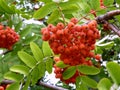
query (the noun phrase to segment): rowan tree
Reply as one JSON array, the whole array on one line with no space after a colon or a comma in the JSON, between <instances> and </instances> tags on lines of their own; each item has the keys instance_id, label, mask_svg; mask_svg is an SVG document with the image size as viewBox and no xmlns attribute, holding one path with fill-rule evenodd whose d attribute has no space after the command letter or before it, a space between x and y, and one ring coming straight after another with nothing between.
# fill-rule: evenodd
<instances>
[{"instance_id":1,"label":"rowan tree","mask_svg":"<svg viewBox=\"0 0 120 90\"><path fill-rule=\"evenodd\" d=\"M29 90L27 89L36 90L82 90L119 90L120 80L119 73L120 75L120 68L119 64L120 54L119 48L120 50L120 20L120 0L0 0L0 47L1 51L0 58L0 81L1 83L0 90ZM48 84L45 80L46 72L50 74L53 73L55 74L55 78L59 79L59 81L56 85L52 85ZM58 86L60 82L61 86Z\"/></svg>"}]
</instances>

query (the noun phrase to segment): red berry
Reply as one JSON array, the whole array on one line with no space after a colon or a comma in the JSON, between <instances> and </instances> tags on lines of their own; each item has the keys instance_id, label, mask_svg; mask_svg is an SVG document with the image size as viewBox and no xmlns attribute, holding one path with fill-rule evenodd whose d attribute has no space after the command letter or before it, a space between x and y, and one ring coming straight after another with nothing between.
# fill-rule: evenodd
<instances>
[{"instance_id":1,"label":"red berry","mask_svg":"<svg viewBox=\"0 0 120 90\"><path fill-rule=\"evenodd\" d=\"M63 30L59 30L56 32L56 36L59 38L63 38L62 37L64 34Z\"/></svg>"},{"instance_id":2,"label":"red berry","mask_svg":"<svg viewBox=\"0 0 120 90\"><path fill-rule=\"evenodd\" d=\"M60 61L60 58L56 56L54 58L55 63L56 62Z\"/></svg>"},{"instance_id":3,"label":"red berry","mask_svg":"<svg viewBox=\"0 0 120 90\"><path fill-rule=\"evenodd\" d=\"M85 32L85 33L89 30L89 26L86 24L82 26L83 32Z\"/></svg>"},{"instance_id":4,"label":"red berry","mask_svg":"<svg viewBox=\"0 0 120 90\"><path fill-rule=\"evenodd\" d=\"M88 36L93 36L94 34L92 30L88 30L87 33Z\"/></svg>"},{"instance_id":5,"label":"red berry","mask_svg":"<svg viewBox=\"0 0 120 90\"><path fill-rule=\"evenodd\" d=\"M73 22L69 22L68 25L68 29L72 29L73 28L75 24Z\"/></svg>"},{"instance_id":6,"label":"red berry","mask_svg":"<svg viewBox=\"0 0 120 90\"><path fill-rule=\"evenodd\" d=\"M0 30L1 30L5 27L3 25L0 25Z\"/></svg>"},{"instance_id":7,"label":"red berry","mask_svg":"<svg viewBox=\"0 0 120 90\"><path fill-rule=\"evenodd\" d=\"M58 23L56 27L58 28L56 29L62 30L60 29L64 29L64 27L65 27L63 23Z\"/></svg>"},{"instance_id":8,"label":"red berry","mask_svg":"<svg viewBox=\"0 0 120 90\"><path fill-rule=\"evenodd\" d=\"M40 33L44 34L42 33L47 30L47 28L42 28L40 32Z\"/></svg>"},{"instance_id":9,"label":"red berry","mask_svg":"<svg viewBox=\"0 0 120 90\"><path fill-rule=\"evenodd\" d=\"M99 55L95 55L95 59L100 60L101 60L101 56Z\"/></svg>"},{"instance_id":10,"label":"red berry","mask_svg":"<svg viewBox=\"0 0 120 90\"><path fill-rule=\"evenodd\" d=\"M46 41L50 39L50 32L49 31L45 31L44 30L42 39Z\"/></svg>"},{"instance_id":11,"label":"red berry","mask_svg":"<svg viewBox=\"0 0 120 90\"><path fill-rule=\"evenodd\" d=\"M72 23L77 24L78 23L78 19L76 18L71 18L70 22L74 22Z\"/></svg>"},{"instance_id":12,"label":"red berry","mask_svg":"<svg viewBox=\"0 0 120 90\"><path fill-rule=\"evenodd\" d=\"M3 86L0 86L0 90L5 90Z\"/></svg>"},{"instance_id":13,"label":"red berry","mask_svg":"<svg viewBox=\"0 0 120 90\"><path fill-rule=\"evenodd\" d=\"M92 22L91 20L88 24L89 28L92 29L96 28L97 27L97 23L94 19Z\"/></svg>"}]
</instances>

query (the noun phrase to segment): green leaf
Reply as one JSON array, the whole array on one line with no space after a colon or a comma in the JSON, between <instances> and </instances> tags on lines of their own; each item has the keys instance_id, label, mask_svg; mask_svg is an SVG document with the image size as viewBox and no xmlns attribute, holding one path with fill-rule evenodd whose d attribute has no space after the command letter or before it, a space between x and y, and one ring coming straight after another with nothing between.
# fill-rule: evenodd
<instances>
[{"instance_id":1,"label":"green leaf","mask_svg":"<svg viewBox=\"0 0 120 90\"><path fill-rule=\"evenodd\" d=\"M63 79L66 79L64 80L71 78L76 72L76 67L75 66L71 66L69 67L64 71L62 75L63 75Z\"/></svg>"},{"instance_id":2,"label":"green leaf","mask_svg":"<svg viewBox=\"0 0 120 90\"><path fill-rule=\"evenodd\" d=\"M23 41L24 44L29 44L29 43L38 39L38 36L36 35L32 36L31 36L27 38L24 40Z\"/></svg>"},{"instance_id":3,"label":"green leaf","mask_svg":"<svg viewBox=\"0 0 120 90\"><path fill-rule=\"evenodd\" d=\"M82 12L86 13L85 14L89 13L91 9L89 5L87 4L85 0L81 0L80 4L79 2L79 7L81 8Z\"/></svg>"},{"instance_id":4,"label":"green leaf","mask_svg":"<svg viewBox=\"0 0 120 90\"><path fill-rule=\"evenodd\" d=\"M18 55L21 60L22 61L28 66L31 68L32 68L36 65L36 61L32 56L27 53L23 51L19 51L18 54Z\"/></svg>"},{"instance_id":5,"label":"green leaf","mask_svg":"<svg viewBox=\"0 0 120 90\"><path fill-rule=\"evenodd\" d=\"M120 73L120 65L114 62L111 62L107 63L106 67L108 71L108 73L109 73L111 77L114 82L115 83L119 85L120 83L120 75L119 77Z\"/></svg>"},{"instance_id":6,"label":"green leaf","mask_svg":"<svg viewBox=\"0 0 120 90\"><path fill-rule=\"evenodd\" d=\"M32 86L36 84L39 79L40 79L39 76L40 71L39 71L38 67L35 67L32 72L31 75L31 84Z\"/></svg>"},{"instance_id":7,"label":"green leaf","mask_svg":"<svg viewBox=\"0 0 120 90\"><path fill-rule=\"evenodd\" d=\"M19 31L21 27L23 22L21 20L20 23L19 21L15 27L15 31L18 32Z\"/></svg>"},{"instance_id":8,"label":"green leaf","mask_svg":"<svg viewBox=\"0 0 120 90\"><path fill-rule=\"evenodd\" d=\"M30 25L28 25L19 33L20 37L24 37L29 34L30 30L31 32L31 27L33 26Z\"/></svg>"},{"instance_id":9,"label":"green leaf","mask_svg":"<svg viewBox=\"0 0 120 90\"><path fill-rule=\"evenodd\" d=\"M114 0L103 0L105 6L113 5ZM117 2L118 0L115 1L118 3L120 3L120 2Z\"/></svg>"},{"instance_id":10,"label":"green leaf","mask_svg":"<svg viewBox=\"0 0 120 90\"><path fill-rule=\"evenodd\" d=\"M75 90L88 90L87 86L83 83L82 83L78 86L80 87Z\"/></svg>"},{"instance_id":11,"label":"green leaf","mask_svg":"<svg viewBox=\"0 0 120 90\"><path fill-rule=\"evenodd\" d=\"M2 10L0 5L0 14L4 14L5 12L3 9Z\"/></svg>"},{"instance_id":12,"label":"green leaf","mask_svg":"<svg viewBox=\"0 0 120 90\"><path fill-rule=\"evenodd\" d=\"M56 66L61 68L65 68L69 66L69 65L64 64L64 62L62 61L60 61L56 63Z\"/></svg>"},{"instance_id":13,"label":"green leaf","mask_svg":"<svg viewBox=\"0 0 120 90\"><path fill-rule=\"evenodd\" d=\"M51 49L48 43L48 42L43 41L42 48L44 56L51 56L52 52L51 53Z\"/></svg>"},{"instance_id":14,"label":"green leaf","mask_svg":"<svg viewBox=\"0 0 120 90\"><path fill-rule=\"evenodd\" d=\"M22 90L28 90L29 85L31 80L31 75L29 75L28 74L27 79L24 86Z\"/></svg>"},{"instance_id":15,"label":"green leaf","mask_svg":"<svg viewBox=\"0 0 120 90\"><path fill-rule=\"evenodd\" d=\"M57 8L56 4L53 2L49 2L51 3L46 4L34 13L33 17L37 19L39 19L43 18L49 14Z\"/></svg>"},{"instance_id":16,"label":"green leaf","mask_svg":"<svg viewBox=\"0 0 120 90\"><path fill-rule=\"evenodd\" d=\"M119 4L120 4L120 0L116 0L116 3Z\"/></svg>"},{"instance_id":17,"label":"green leaf","mask_svg":"<svg viewBox=\"0 0 120 90\"><path fill-rule=\"evenodd\" d=\"M60 16L60 14L58 10L54 10L56 11L53 11L51 15L49 17L47 21L47 23L54 23L57 19L58 21L58 19Z\"/></svg>"},{"instance_id":18,"label":"green leaf","mask_svg":"<svg viewBox=\"0 0 120 90\"><path fill-rule=\"evenodd\" d=\"M70 5L68 5L70 6L65 8L61 11L65 14L71 14L78 11L79 10L79 6L76 4L72 4Z\"/></svg>"},{"instance_id":19,"label":"green leaf","mask_svg":"<svg viewBox=\"0 0 120 90\"><path fill-rule=\"evenodd\" d=\"M81 76L81 78L82 82L83 82L88 86L92 88L97 88L97 82L96 81L92 79L87 76Z\"/></svg>"},{"instance_id":20,"label":"green leaf","mask_svg":"<svg viewBox=\"0 0 120 90\"><path fill-rule=\"evenodd\" d=\"M4 10L6 13L10 14L14 14L15 13L13 9L10 8L5 0L0 0L0 9Z\"/></svg>"},{"instance_id":21,"label":"green leaf","mask_svg":"<svg viewBox=\"0 0 120 90\"><path fill-rule=\"evenodd\" d=\"M23 65L15 65L11 67L10 70L11 71L18 73L23 74L27 76L29 72L30 69L27 67Z\"/></svg>"},{"instance_id":22,"label":"green leaf","mask_svg":"<svg viewBox=\"0 0 120 90\"><path fill-rule=\"evenodd\" d=\"M104 78L100 80L97 86L99 90L110 90L110 89L112 85L111 81L107 78Z\"/></svg>"},{"instance_id":23,"label":"green leaf","mask_svg":"<svg viewBox=\"0 0 120 90\"><path fill-rule=\"evenodd\" d=\"M29 14L25 13L20 15L22 16L22 17L26 19L31 19L32 16Z\"/></svg>"},{"instance_id":24,"label":"green leaf","mask_svg":"<svg viewBox=\"0 0 120 90\"><path fill-rule=\"evenodd\" d=\"M45 62L40 62L38 66L37 67L39 70L39 78L43 77L45 74L46 69Z\"/></svg>"},{"instance_id":25,"label":"green leaf","mask_svg":"<svg viewBox=\"0 0 120 90\"><path fill-rule=\"evenodd\" d=\"M98 0L91 0L87 3L90 3L92 9L95 10L99 9L100 7L100 1Z\"/></svg>"},{"instance_id":26,"label":"green leaf","mask_svg":"<svg viewBox=\"0 0 120 90\"><path fill-rule=\"evenodd\" d=\"M81 65L80 65L76 67L78 68L78 69L81 73L89 75L95 75L99 73L101 71L99 69L93 66Z\"/></svg>"},{"instance_id":27,"label":"green leaf","mask_svg":"<svg viewBox=\"0 0 120 90\"><path fill-rule=\"evenodd\" d=\"M4 78L10 80L18 82L21 80L22 80L23 76L23 75L17 73L11 72L7 72L4 76Z\"/></svg>"},{"instance_id":28,"label":"green leaf","mask_svg":"<svg viewBox=\"0 0 120 90\"><path fill-rule=\"evenodd\" d=\"M75 82L76 86L76 89L79 88L79 84L81 83L81 79L79 75L76 79L76 84Z\"/></svg>"},{"instance_id":29,"label":"green leaf","mask_svg":"<svg viewBox=\"0 0 120 90\"><path fill-rule=\"evenodd\" d=\"M4 79L3 75L4 74L0 73L0 81L1 83Z\"/></svg>"},{"instance_id":30,"label":"green leaf","mask_svg":"<svg viewBox=\"0 0 120 90\"><path fill-rule=\"evenodd\" d=\"M76 79L76 90L88 90L87 86L82 82L81 81L81 77L79 75Z\"/></svg>"},{"instance_id":31,"label":"green leaf","mask_svg":"<svg viewBox=\"0 0 120 90\"><path fill-rule=\"evenodd\" d=\"M45 25L43 24L40 25L36 24L29 24L32 25L32 29L31 27L32 31L31 29L32 33L33 33L38 36L42 35L40 33L41 28L45 27Z\"/></svg>"},{"instance_id":32,"label":"green leaf","mask_svg":"<svg viewBox=\"0 0 120 90\"><path fill-rule=\"evenodd\" d=\"M64 8L69 7L74 4L75 5L81 2L81 0L70 0L67 2L63 2L58 5L63 9L66 9Z\"/></svg>"},{"instance_id":33,"label":"green leaf","mask_svg":"<svg viewBox=\"0 0 120 90\"><path fill-rule=\"evenodd\" d=\"M103 52L103 50L99 47L96 46L95 51L95 53L100 54L104 53Z\"/></svg>"},{"instance_id":34,"label":"green leaf","mask_svg":"<svg viewBox=\"0 0 120 90\"><path fill-rule=\"evenodd\" d=\"M51 72L52 73L53 61L53 59L49 58L46 60L46 69L50 75Z\"/></svg>"},{"instance_id":35,"label":"green leaf","mask_svg":"<svg viewBox=\"0 0 120 90\"><path fill-rule=\"evenodd\" d=\"M31 42L30 45L30 47L34 56L34 58L38 61L42 61L43 59L43 54L41 50L38 45L33 42Z\"/></svg>"},{"instance_id":36,"label":"green leaf","mask_svg":"<svg viewBox=\"0 0 120 90\"><path fill-rule=\"evenodd\" d=\"M2 64L1 68L2 70L1 69L2 73L3 74L4 74L9 71L9 68L8 63L4 62L5 63L0 63Z\"/></svg>"},{"instance_id":37,"label":"green leaf","mask_svg":"<svg viewBox=\"0 0 120 90\"><path fill-rule=\"evenodd\" d=\"M19 82L15 82L11 84L10 85L6 90L20 90L20 83Z\"/></svg>"},{"instance_id":38,"label":"green leaf","mask_svg":"<svg viewBox=\"0 0 120 90\"><path fill-rule=\"evenodd\" d=\"M66 14L70 14L74 13L78 11L78 8L70 8L72 9L64 10L63 9L63 13ZM67 18L67 17L66 16L66 18Z\"/></svg>"}]
</instances>

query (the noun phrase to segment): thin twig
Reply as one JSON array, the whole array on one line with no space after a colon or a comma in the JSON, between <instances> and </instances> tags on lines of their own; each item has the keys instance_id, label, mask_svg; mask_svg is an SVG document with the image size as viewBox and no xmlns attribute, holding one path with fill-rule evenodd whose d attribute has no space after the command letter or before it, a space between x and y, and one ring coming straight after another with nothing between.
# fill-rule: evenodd
<instances>
[{"instance_id":1,"label":"thin twig","mask_svg":"<svg viewBox=\"0 0 120 90\"><path fill-rule=\"evenodd\" d=\"M83 19L87 18L91 13L89 13L79 19L78 22L79 22Z\"/></svg>"}]
</instances>

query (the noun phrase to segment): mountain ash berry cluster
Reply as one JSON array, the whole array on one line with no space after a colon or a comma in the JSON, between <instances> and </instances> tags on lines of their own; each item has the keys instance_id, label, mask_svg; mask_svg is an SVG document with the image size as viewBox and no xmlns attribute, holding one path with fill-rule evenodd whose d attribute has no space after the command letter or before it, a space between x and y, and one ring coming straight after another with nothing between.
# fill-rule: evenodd
<instances>
[{"instance_id":1,"label":"mountain ash berry cluster","mask_svg":"<svg viewBox=\"0 0 120 90\"><path fill-rule=\"evenodd\" d=\"M11 50L13 45L19 40L19 36L14 30L9 27L1 25L0 26L0 41L1 39L0 44L0 48L5 48L9 50Z\"/></svg>"},{"instance_id":2,"label":"mountain ash berry cluster","mask_svg":"<svg viewBox=\"0 0 120 90\"><path fill-rule=\"evenodd\" d=\"M59 61L63 61L65 65L66 64L70 66L74 66L83 64L86 65L92 66L93 64L91 60L93 57L96 61L101 59L99 55L95 55L94 51L95 47L96 39L99 39L100 37L99 30L98 32L97 26L97 22L94 20L90 21L87 23L82 25L78 25L78 19L74 18L73 17L67 25L62 24L64 23L59 23L55 26L52 24L50 24L46 27L41 29L42 37L42 38L44 41L48 41L51 48L54 53L55 54L60 56L54 59L56 63ZM59 78L63 81L68 84L69 83L75 83L75 80L78 75L79 75L78 71L76 71L75 75L69 79L68 80L64 80L62 76L62 73L67 69L65 68L60 68L55 65L54 66L55 68L56 78Z\"/></svg>"}]
</instances>

